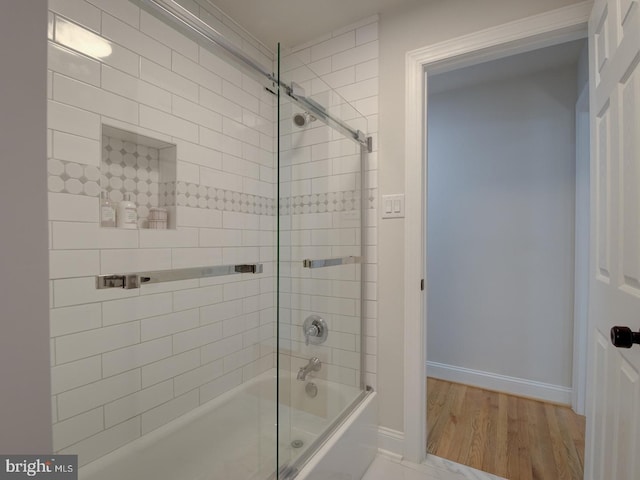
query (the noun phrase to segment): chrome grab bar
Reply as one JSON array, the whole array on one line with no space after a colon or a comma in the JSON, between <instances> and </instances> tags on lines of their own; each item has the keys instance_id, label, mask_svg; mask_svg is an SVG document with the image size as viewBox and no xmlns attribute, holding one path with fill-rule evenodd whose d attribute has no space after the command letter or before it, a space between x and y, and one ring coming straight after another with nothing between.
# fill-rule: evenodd
<instances>
[{"instance_id":1,"label":"chrome grab bar","mask_svg":"<svg viewBox=\"0 0 640 480\"><path fill-rule=\"evenodd\" d=\"M362 262L362 257L356 256L349 256L345 257L338 258L320 259L315 260L307 259L303 259L303 268L319 268L342 265L360 263Z\"/></svg>"},{"instance_id":2,"label":"chrome grab bar","mask_svg":"<svg viewBox=\"0 0 640 480\"><path fill-rule=\"evenodd\" d=\"M142 285L182 280L195 279L228 275L242 273L250 273L255 274L263 272L263 264L250 264L225 265L189 268L170 270L163 270L137 273L117 274L109 274L96 276L96 288L101 289L118 288L131 289L138 288Z\"/></svg>"}]
</instances>

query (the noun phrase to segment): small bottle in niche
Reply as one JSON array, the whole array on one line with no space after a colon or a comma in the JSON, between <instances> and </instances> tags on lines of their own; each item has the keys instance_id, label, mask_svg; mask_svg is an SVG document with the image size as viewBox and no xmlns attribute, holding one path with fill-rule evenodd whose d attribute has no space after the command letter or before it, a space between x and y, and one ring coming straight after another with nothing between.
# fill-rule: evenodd
<instances>
[{"instance_id":1,"label":"small bottle in niche","mask_svg":"<svg viewBox=\"0 0 640 480\"><path fill-rule=\"evenodd\" d=\"M166 229L168 216L166 208L158 207L152 207L149 212L148 225L148 229Z\"/></svg>"},{"instance_id":2,"label":"small bottle in niche","mask_svg":"<svg viewBox=\"0 0 640 480\"><path fill-rule=\"evenodd\" d=\"M119 203L117 211L117 224L118 228L133 229L138 229L137 220L137 208L134 202L135 197L133 193L129 192L124 195L124 200Z\"/></svg>"},{"instance_id":3,"label":"small bottle in niche","mask_svg":"<svg viewBox=\"0 0 640 480\"><path fill-rule=\"evenodd\" d=\"M116 211L113 203L108 196L108 192L101 192L100 217L101 227L116 227Z\"/></svg>"}]
</instances>

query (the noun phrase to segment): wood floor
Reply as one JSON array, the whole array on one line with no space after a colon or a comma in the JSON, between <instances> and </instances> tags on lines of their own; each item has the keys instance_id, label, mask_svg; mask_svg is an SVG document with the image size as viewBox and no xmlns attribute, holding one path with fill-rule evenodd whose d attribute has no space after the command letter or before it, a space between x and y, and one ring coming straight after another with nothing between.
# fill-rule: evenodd
<instances>
[{"instance_id":1,"label":"wood floor","mask_svg":"<svg viewBox=\"0 0 640 480\"><path fill-rule=\"evenodd\" d=\"M513 480L583 480L585 417L575 414L570 408L434 379L427 378L428 453Z\"/></svg>"}]
</instances>

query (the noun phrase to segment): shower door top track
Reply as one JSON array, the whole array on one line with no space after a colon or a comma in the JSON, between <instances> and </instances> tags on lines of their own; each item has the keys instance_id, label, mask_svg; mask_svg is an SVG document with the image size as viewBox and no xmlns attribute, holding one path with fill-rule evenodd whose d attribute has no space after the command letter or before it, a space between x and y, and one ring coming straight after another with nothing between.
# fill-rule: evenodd
<instances>
[{"instance_id":1,"label":"shower door top track","mask_svg":"<svg viewBox=\"0 0 640 480\"><path fill-rule=\"evenodd\" d=\"M246 55L237 47L229 41L223 35L172 0L132 0L156 16L169 20L183 27L182 30L187 32L199 39L203 39L222 48L234 58L247 67L255 71L283 89L288 96L301 107L326 123L359 143L366 148L368 152L372 152L372 138L359 130L354 129L319 106L312 100L295 92L294 86L285 84L271 72L259 63Z\"/></svg>"}]
</instances>

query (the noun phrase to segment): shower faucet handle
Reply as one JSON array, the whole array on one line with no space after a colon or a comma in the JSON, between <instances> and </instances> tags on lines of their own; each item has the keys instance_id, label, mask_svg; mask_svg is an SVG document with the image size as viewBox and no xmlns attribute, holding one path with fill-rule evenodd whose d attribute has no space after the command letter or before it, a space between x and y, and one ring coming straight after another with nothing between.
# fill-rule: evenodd
<instances>
[{"instance_id":1,"label":"shower faucet handle","mask_svg":"<svg viewBox=\"0 0 640 480\"><path fill-rule=\"evenodd\" d=\"M320 333L320 330L317 325L311 325L305 332L305 345L308 346L309 344L309 338L312 337L318 337Z\"/></svg>"},{"instance_id":2,"label":"shower faucet handle","mask_svg":"<svg viewBox=\"0 0 640 480\"><path fill-rule=\"evenodd\" d=\"M325 342L328 336L328 327L326 321L318 315L311 315L305 319L303 326L303 330L305 338L305 344L307 347L310 343L316 345L320 344Z\"/></svg>"}]
</instances>

